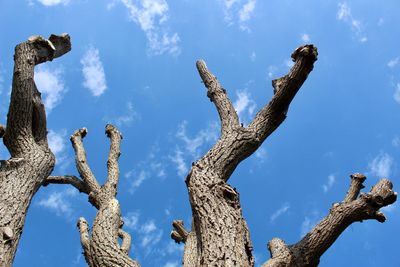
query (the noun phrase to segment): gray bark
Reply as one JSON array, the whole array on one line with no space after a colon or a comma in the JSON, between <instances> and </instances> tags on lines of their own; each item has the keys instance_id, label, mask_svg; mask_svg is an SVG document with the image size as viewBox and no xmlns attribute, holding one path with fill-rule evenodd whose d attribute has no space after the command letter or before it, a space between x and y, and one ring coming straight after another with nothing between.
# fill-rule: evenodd
<instances>
[{"instance_id":1,"label":"gray bark","mask_svg":"<svg viewBox=\"0 0 400 267\"><path fill-rule=\"evenodd\" d=\"M14 67L11 98L6 127L2 126L0 131L5 145L11 155L10 159L1 161L0 172L0 266L8 267L12 264L25 221L25 217L32 198L39 188L42 182L52 171L55 163L55 159L47 144L46 116L40 93L34 82L34 69L35 65L49 61L66 53L71 49L69 35L53 36L46 40L38 36L33 36L27 41L15 46Z\"/></svg>"},{"instance_id":2,"label":"gray bark","mask_svg":"<svg viewBox=\"0 0 400 267\"><path fill-rule=\"evenodd\" d=\"M101 186L93 174L87 161L86 154L83 144L83 139L87 133L87 128L78 129L71 137L71 141L76 155L76 165L81 178L73 176L51 176L45 179L43 183L45 186L51 183L58 184L69 184L75 187L81 192L88 194L90 203L98 209L93 225L91 233L89 233L89 226L86 220L82 216L79 220L77 225L80 233L81 244L84 252L85 259L89 266L94 267L104 267L108 266L123 267L139 267L140 265L128 256L131 245L131 238L129 234L122 230L123 222L121 215L119 202L116 198L119 175L119 170L118 161L120 154L120 144L122 137L121 133L113 125L106 125L106 133L111 142L107 165L108 174L105 184ZM123 240L119 245L119 239Z\"/></svg>"}]
</instances>

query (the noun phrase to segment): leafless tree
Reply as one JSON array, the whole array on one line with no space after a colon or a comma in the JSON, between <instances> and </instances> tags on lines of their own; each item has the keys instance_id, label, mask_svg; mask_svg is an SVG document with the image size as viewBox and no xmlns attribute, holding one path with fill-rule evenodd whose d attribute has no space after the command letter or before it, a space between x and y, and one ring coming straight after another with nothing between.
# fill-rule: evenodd
<instances>
[{"instance_id":1,"label":"leafless tree","mask_svg":"<svg viewBox=\"0 0 400 267\"><path fill-rule=\"evenodd\" d=\"M100 186L88 165L82 140L88 132L85 128L79 129L70 137L76 156L76 164L80 178L72 175L60 176L50 176L54 163L54 157L47 144L46 118L41 98L33 79L34 66L65 54L71 49L69 35L52 36L48 40L38 37L34 37L16 46L15 63L11 100L6 127L0 127L0 133L11 155L10 159L2 162L0 169L0 266L11 266L22 230L26 213L33 195L42 185L55 184L69 184L88 195L89 201L98 211L91 232L85 218L80 218L78 223L84 255L89 266L97 267L120 266L140 266L128 256L131 240L129 234L122 230L123 223L119 204L116 197L119 174L118 161L122 136L114 126L106 125L106 133L111 142L107 165L108 173L105 184ZM264 141L285 119L291 102L311 71L317 58L317 49L312 45L305 45L296 49L291 56L295 63L287 75L272 81L274 96L257 114L247 127L240 124L237 114L225 91L203 61L198 61L196 65L201 78L207 89L207 95L215 105L221 121L221 134L214 146L201 158L193 163L186 180L192 212L192 227L190 231L185 229L182 220L174 220L171 236L177 243L184 243L183 267L204 266L255 266L248 226L242 215L239 193L227 183L239 163L255 152ZM350 188L342 201L334 204L327 215L300 241L292 245L286 245L282 239L274 238L267 245L272 257L262 266L317 266L322 255L345 229L354 222L373 219L384 223L385 217L379 209L395 202L398 195L392 190L392 182L383 178L368 193L360 193L366 177L360 173L351 174Z\"/></svg>"}]
</instances>

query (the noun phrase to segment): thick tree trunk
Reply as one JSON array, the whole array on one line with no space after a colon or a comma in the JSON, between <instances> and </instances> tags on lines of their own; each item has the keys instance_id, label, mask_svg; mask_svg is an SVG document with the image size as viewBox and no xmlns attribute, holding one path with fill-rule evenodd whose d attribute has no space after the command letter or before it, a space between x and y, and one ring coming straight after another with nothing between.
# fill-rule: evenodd
<instances>
[{"instance_id":1,"label":"thick tree trunk","mask_svg":"<svg viewBox=\"0 0 400 267\"><path fill-rule=\"evenodd\" d=\"M43 180L50 175L55 163L55 159L47 144L46 116L39 92L34 82L34 66L60 56L69 51L71 47L68 35L56 36L52 35L49 40L45 40L40 37L32 37L27 41L16 46L14 58L15 63L14 68L11 99L7 120L7 128L1 127L4 142L12 157L8 160L1 161L0 172L0 266L8 267L12 264L25 221L25 217L32 198L39 188Z\"/></svg>"}]
</instances>

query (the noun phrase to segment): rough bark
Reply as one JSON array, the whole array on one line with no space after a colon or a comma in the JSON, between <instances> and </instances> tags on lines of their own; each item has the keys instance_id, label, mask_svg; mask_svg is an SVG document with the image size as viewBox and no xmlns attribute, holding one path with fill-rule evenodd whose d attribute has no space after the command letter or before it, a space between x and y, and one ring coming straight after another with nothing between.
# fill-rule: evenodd
<instances>
[{"instance_id":1,"label":"rough bark","mask_svg":"<svg viewBox=\"0 0 400 267\"><path fill-rule=\"evenodd\" d=\"M288 246L281 239L275 238L269 242L268 247L271 254L271 259L266 262L262 267L266 267L313 266L317 266L322 255L335 241L344 230L350 225L355 222L362 222L363 220L374 219L383 223L386 219L384 215L379 209L395 202L397 198L397 193L392 190L392 184L389 180L385 179L380 180L368 193L360 194L360 190L364 187L362 183L366 178L364 175L358 173L351 175L351 183L349 191L343 202L333 204L328 215L323 219L301 240L296 244Z\"/></svg>"},{"instance_id":2,"label":"rough bark","mask_svg":"<svg viewBox=\"0 0 400 267\"><path fill-rule=\"evenodd\" d=\"M122 230L123 222L121 215L119 202L116 198L119 175L119 170L118 161L120 154L120 144L122 137L121 133L113 126L109 124L106 127L106 133L111 142L107 165L108 174L105 184L101 186L93 174L87 161L86 154L83 144L83 139L87 133L87 128L78 129L71 137L71 141L76 155L76 165L81 178L74 176L50 176L43 181L43 185L53 184L69 184L75 187L81 192L88 194L90 203L98 209L98 211L92 227L91 236L89 233L89 226L85 218L81 217L77 224L80 234L81 243L84 253L85 259L89 266L94 267L139 267L140 265L128 256L131 245L131 238L129 234ZM121 245L118 243L121 238Z\"/></svg>"},{"instance_id":3,"label":"rough bark","mask_svg":"<svg viewBox=\"0 0 400 267\"><path fill-rule=\"evenodd\" d=\"M196 65L200 75L207 89L207 95L215 105L221 121L221 136L215 145L200 159L194 163L186 179L193 216L193 226L185 241L184 266L254 266L254 259L252 252L252 246L247 225L242 214L239 194L236 189L231 187L227 182L233 172L239 163L253 153L262 143L284 120L290 103L313 68L313 65L317 58L317 49L311 45L306 45L296 49L292 56L294 64L288 75L273 81L274 90L275 94L270 102L258 112L253 121L246 127L240 124L238 116L225 91L216 78L207 68L203 60L199 60ZM172 236L179 234L175 227ZM175 241L181 241L177 237Z\"/></svg>"},{"instance_id":4,"label":"rough bark","mask_svg":"<svg viewBox=\"0 0 400 267\"><path fill-rule=\"evenodd\" d=\"M51 35L48 40L35 36L16 46L14 57L14 66L12 88L10 105L7 117L7 127L1 126L0 135L11 156L9 160L2 160L0 168L0 266L8 267L12 264L25 221L25 217L32 198L39 188L43 180L50 175L55 163L55 159L47 144L46 116L40 93L36 87L34 80L34 66L61 56L71 50L70 39L66 33L60 36Z\"/></svg>"}]
</instances>

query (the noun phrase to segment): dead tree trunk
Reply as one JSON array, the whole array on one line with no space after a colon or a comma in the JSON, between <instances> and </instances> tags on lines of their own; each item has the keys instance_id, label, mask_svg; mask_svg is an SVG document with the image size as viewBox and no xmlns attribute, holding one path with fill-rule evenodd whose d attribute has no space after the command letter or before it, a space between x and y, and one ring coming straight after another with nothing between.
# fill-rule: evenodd
<instances>
[{"instance_id":1,"label":"dead tree trunk","mask_svg":"<svg viewBox=\"0 0 400 267\"><path fill-rule=\"evenodd\" d=\"M10 159L1 161L0 172L0 266L8 267L12 264L25 221L25 217L32 198L39 188L42 182L53 170L55 159L47 144L46 116L40 93L34 82L34 66L61 56L71 50L69 35L56 36L52 34L48 40L43 39L37 36L32 37L27 41L16 46L14 58L15 63L13 77L11 99L7 120L7 127L1 126L0 134L11 156Z\"/></svg>"},{"instance_id":2,"label":"dead tree trunk","mask_svg":"<svg viewBox=\"0 0 400 267\"><path fill-rule=\"evenodd\" d=\"M241 125L236 112L226 93L217 80L210 72L203 61L197 61L197 69L208 91L207 95L217 108L221 122L221 136L215 145L200 159L193 163L186 180L193 216L191 232L186 231L183 227L183 222L178 220L173 222L173 230L170 236L176 241L185 243L183 262L184 267L203 266L254 266L254 261L248 227L242 215L239 194L236 189L231 187L227 182L233 172L239 163L252 154L273 131L285 120L290 103L313 68L313 64L317 59L317 49L312 45L306 45L296 49L292 55L294 65L288 74L278 79L272 81L274 95L270 102L259 111L247 128ZM391 190L392 186L388 180L382 180L367 194L356 199L361 188L362 181L358 186L352 185L349 195L344 203L336 205L328 216L298 243L292 246L286 246L282 240L274 239L268 244L273 258L263 266L317 266L320 257L329 247L346 227L355 221L373 218L383 221L383 216L378 209L392 203L396 200L396 194ZM352 182L358 181L355 177Z\"/></svg>"},{"instance_id":3,"label":"dead tree trunk","mask_svg":"<svg viewBox=\"0 0 400 267\"><path fill-rule=\"evenodd\" d=\"M81 243L86 261L90 267L141 267L138 263L130 258L128 255L131 245L131 238L129 234L122 230L123 222L121 215L119 202L116 198L119 175L119 170L118 161L120 154L120 144L122 137L121 133L112 125L106 125L106 133L111 141L110 150L107 163L108 174L107 179L104 185L100 186L92 172L87 161L86 154L83 144L83 139L87 133L87 128L78 129L71 137L71 141L76 155L76 165L81 179L74 176L50 176L42 183L45 185L52 184L70 184L82 192L86 193L89 197L89 202L98 209L96 217L93 224L91 234L89 234L89 227L87 222L82 216L78 222L78 228L80 233ZM121 244L118 243L121 238Z\"/></svg>"}]
</instances>

